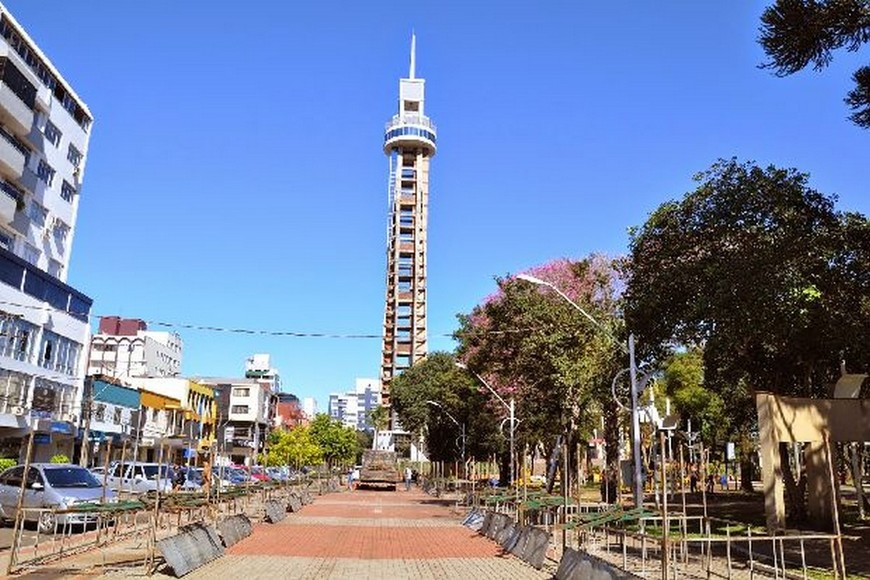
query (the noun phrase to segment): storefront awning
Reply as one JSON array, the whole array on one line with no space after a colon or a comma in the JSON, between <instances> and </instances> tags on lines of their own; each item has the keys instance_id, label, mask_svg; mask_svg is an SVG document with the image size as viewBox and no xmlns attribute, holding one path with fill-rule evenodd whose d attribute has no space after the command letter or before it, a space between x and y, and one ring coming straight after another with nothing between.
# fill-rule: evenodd
<instances>
[{"instance_id":1,"label":"storefront awning","mask_svg":"<svg viewBox=\"0 0 870 580\"><path fill-rule=\"evenodd\" d=\"M27 427L27 423L24 416L20 415L15 415L7 413L0 414L0 427L21 429Z\"/></svg>"}]
</instances>

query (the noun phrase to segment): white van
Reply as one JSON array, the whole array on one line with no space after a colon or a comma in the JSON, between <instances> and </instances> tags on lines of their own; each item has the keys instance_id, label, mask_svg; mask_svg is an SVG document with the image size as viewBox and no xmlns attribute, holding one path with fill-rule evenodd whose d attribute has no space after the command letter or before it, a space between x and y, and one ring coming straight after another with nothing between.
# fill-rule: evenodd
<instances>
[{"instance_id":1,"label":"white van","mask_svg":"<svg viewBox=\"0 0 870 580\"><path fill-rule=\"evenodd\" d=\"M158 490L163 493L172 491L172 469L168 464L130 462L126 463L114 462L109 466L106 478L108 488L121 492L129 492L135 494Z\"/></svg>"}]
</instances>

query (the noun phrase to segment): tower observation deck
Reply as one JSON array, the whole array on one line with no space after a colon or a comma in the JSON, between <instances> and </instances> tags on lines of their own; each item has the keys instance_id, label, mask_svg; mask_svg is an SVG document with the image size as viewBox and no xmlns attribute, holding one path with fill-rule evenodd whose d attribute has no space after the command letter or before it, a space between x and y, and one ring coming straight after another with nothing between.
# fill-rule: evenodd
<instances>
[{"instance_id":1,"label":"tower observation deck","mask_svg":"<svg viewBox=\"0 0 870 580\"><path fill-rule=\"evenodd\" d=\"M398 113L385 125L384 150L389 159L389 179L388 192L389 214L387 256L387 275L382 357L380 375L383 388L383 404L389 406L389 387L391 380L427 354L427 270L426 266L429 183L429 164L436 151L436 127L425 114L424 99L425 80L415 75L415 37L412 35L409 77L399 81Z\"/></svg>"}]
</instances>

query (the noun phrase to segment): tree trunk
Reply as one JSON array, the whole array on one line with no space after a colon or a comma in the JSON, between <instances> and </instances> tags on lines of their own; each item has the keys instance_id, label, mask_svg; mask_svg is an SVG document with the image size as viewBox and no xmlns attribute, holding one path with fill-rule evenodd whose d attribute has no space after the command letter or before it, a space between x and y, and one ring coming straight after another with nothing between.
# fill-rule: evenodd
<instances>
[{"instance_id":1,"label":"tree trunk","mask_svg":"<svg viewBox=\"0 0 870 580\"><path fill-rule=\"evenodd\" d=\"M790 459L790 443L780 443L780 459L783 475L785 496L786 512L792 524L805 522L807 518L806 490L807 480L805 474L801 476L800 482L795 481Z\"/></svg>"},{"instance_id":2,"label":"tree trunk","mask_svg":"<svg viewBox=\"0 0 870 580\"><path fill-rule=\"evenodd\" d=\"M556 473L560 463L560 456L562 440L562 435L557 436L555 445L552 450L549 461L547 476L547 482L546 487L547 493L552 493L554 486Z\"/></svg>"},{"instance_id":3,"label":"tree trunk","mask_svg":"<svg viewBox=\"0 0 870 580\"><path fill-rule=\"evenodd\" d=\"M604 430L606 462L606 471L610 473L617 473L619 469L619 435L620 425L618 407L615 401L608 397L604 407L604 417L605 421Z\"/></svg>"},{"instance_id":4,"label":"tree trunk","mask_svg":"<svg viewBox=\"0 0 870 580\"><path fill-rule=\"evenodd\" d=\"M510 474L510 452L507 448L499 457L499 479L501 487L511 487Z\"/></svg>"},{"instance_id":5,"label":"tree trunk","mask_svg":"<svg viewBox=\"0 0 870 580\"><path fill-rule=\"evenodd\" d=\"M859 518L863 520L866 516L865 509L865 495L863 487L863 442L861 443L853 443L850 445L851 449L852 470L853 482L855 487Z\"/></svg>"},{"instance_id":6,"label":"tree trunk","mask_svg":"<svg viewBox=\"0 0 870 580\"><path fill-rule=\"evenodd\" d=\"M754 492L753 483L756 474L755 465L753 460L754 446L752 440L744 434L740 436L740 448L741 452L740 467L741 489L745 492Z\"/></svg>"}]
</instances>

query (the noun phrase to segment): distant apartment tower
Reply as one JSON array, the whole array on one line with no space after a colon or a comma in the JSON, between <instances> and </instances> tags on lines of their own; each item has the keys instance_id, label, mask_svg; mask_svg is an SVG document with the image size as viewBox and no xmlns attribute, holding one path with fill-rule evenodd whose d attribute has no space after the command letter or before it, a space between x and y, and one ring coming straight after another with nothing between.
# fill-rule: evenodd
<instances>
[{"instance_id":1,"label":"distant apartment tower","mask_svg":"<svg viewBox=\"0 0 870 580\"><path fill-rule=\"evenodd\" d=\"M145 321L138 319L127 319L114 316L100 317L99 332L92 337L88 370L88 375L102 375L124 379L132 377L171 377L180 375L183 349L182 338L175 332L148 331Z\"/></svg>"},{"instance_id":2,"label":"distant apartment tower","mask_svg":"<svg viewBox=\"0 0 870 580\"><path fill-rule=\"evenodd\" d=\"M354 390L343 393L331 393L329 399L329 416L340 421L345 425L360 431L371 430L373 426L369 423L369 413L382 404L382 391L380 383L377 379L356 378Z\"/></svg>"},{"instance_id":3,"label":"distant apartment tower","mask_svg":"<svg viewBox=\"0 0 870 580\"><path fill-rule=\"evenodd\" d=\"M415 39L412 35L409 77L400 80L398 112L386 125L383 150L389 158L389 183L388 190L389 210L386 299L380 379L383 390L384 405L389 405L389 388L391 380L427 354L427 324L426 303L427 269L426 265L429 182L429 164L436 151L436 127L425 114L424 79L415 77Z\"/></svg>"},{"instance_id":4,"label":"distant apartment tower","mask_svg":"<svg viewBox=\"0 0 870 580\"><path fill-rule=\"evenodd\" d=\"M302 410L307 419L313 420L317 412L317 403L315 397L304 397L302 400Z\"/></svg>"},{"instance_id":5,"label":"distant apartment tower","mask_svg":"<svg viewBox=\"0 0 870 580\"><path fill-rule=\"evenodd\" d=\"M245 367L245 376L256 380L268 388L273 393L280 392L281 388L279 371L271 367L270 355L261 353L252 355L246 360Z\"/></svg>"},{"instance_id":6,"label":"distant apartment tower","mask_svg":"<svg viewBox=\"0 0 870 580\"><path fill-rule=\"evenodd\" d=\"M22 434L31 429L37 434L34 461L45 461L57 452L73 456L86 362L86 353L90 331L88 321L92 300L66 284L92 120L92 116L85 104L9 12L0 4L0 189L0 389L0 457L18 457L22 446Z\"/></svg>"}]
</instances>

